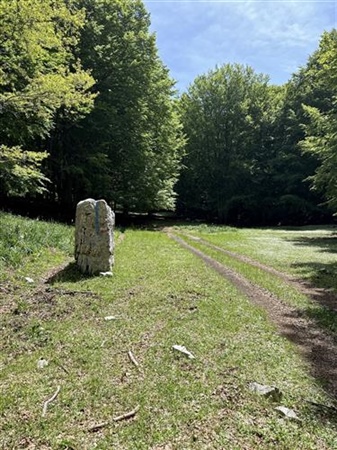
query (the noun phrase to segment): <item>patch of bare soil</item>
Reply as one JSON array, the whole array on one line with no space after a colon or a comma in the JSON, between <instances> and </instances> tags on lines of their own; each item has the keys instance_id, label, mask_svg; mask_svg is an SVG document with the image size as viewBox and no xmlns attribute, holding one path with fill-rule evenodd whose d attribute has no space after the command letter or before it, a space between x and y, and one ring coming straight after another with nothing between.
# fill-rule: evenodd
<instances>
[{"instance_id":1,"label":"patch of bare soil","mask_svg":"<svg viewBox=\"0 0 337 450\"><path fill-rule=\"evenodd\" d=\"M326 383L326 389L335 400L337 397L337 346L333 337L323 330L313 321L303 316L303 312L287 305L268 291L252 283L238 273L223 265L187 243L177 236L168 231L168 236L203 260L207 264L232 283L255 304L263 308L267 313L269 318L276 326L280 334L286 337L298 346L301 352L310 363L312 374ZM306 287L294 280L286 279L301 287L302 291L311 296L312 290ZM259 264L260 268L266 268L270 272L275 270L254 261L255 265ZM249 258L250 263L254 262ZM285 279L288 276L283 274ZM246 258L245 262L249 262Z\"/></svg>"}]
</instances>

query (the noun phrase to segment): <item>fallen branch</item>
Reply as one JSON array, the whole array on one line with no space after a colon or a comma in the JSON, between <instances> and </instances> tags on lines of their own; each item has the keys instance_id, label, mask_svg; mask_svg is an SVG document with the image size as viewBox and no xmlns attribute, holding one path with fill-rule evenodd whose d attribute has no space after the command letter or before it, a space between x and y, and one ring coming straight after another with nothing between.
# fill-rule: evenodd
<instances>
[{"instance_id":1,"label":"fallen branch","mask_svg":"<svg viewBox=\"0 0 337 450\"><path fill-rule=\"evenodd\" d=\"M134 417L140 408L140 405L139 405L131 411L116 417L112 419L112 422L108 421L97 424L92 426L88 428L87 432L94 432L98 431L103 428L110 425L113 422L117 422L128 419Z\"/></svg>"},{"instance_id":2,"label":"fallen branch","mask_svg":"<svg viewBox=\"0 0 337 450\"><path fill-rule=\"evenodd\" d=\"M132 363L138 368L139 368L139 364L135 358L132 352L130 351L129 350L128 355Z\"/></svg>"},{"instance_id":3,"label":"fallen branch","mask_svg":"<svg viewBox=\"0 0 337 450\"><path fill-rule=\"evenodd\" d=\"M122 415L118 416L114 418L113 419L114 422L116 422L128 419L135 416L139 409L140 409L140 405L137 405L133 410Z\"/></svg>"},{"instance_id":4,"label":"fallen branch","mask_svg":"<svg viewBox=\"0 0 337 450\"><path fill-rule=\"evenodd\" d=\"M58 386L55 392L52 397L47 400L44 404L42 413L42 417L46 416L48 405L56 399L60 391L61 387L62 386Z\"/></svg>"},{"instance_id":5,"label":"fallen branch","mask_svg":"<svg viewBox=\"0 0 337 450\"><path fill-rule=\"evenodd\" d=\"M69 375L70 372L62 365L57 363L57 364L65 373Z\"/></svg>"},{"instance_id":6,"label":"fallen branch","mask_svg":"<svg viewBox=\"0 0 337 450\"><path fill-rule=\"evenodd\" d=\"M105 427L109 425L111 423L109 422L102 422L102 423L89 427L87 431L90 432L95 432L100 430L100 429Z\"/></svg>"}]
</instances>

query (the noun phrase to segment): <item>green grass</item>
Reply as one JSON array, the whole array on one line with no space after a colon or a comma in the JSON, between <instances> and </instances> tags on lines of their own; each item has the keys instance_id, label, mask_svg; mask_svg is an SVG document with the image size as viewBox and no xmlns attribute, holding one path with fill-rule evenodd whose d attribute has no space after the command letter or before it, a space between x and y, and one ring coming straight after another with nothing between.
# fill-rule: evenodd
<instances>
[{"instance_id":1,"label":"green grass","mask_svg":"<svg viewBox=\"0 0 337 450\"><path fill-rule=\"evenodd\" d=\"M186 232L205 239L211 243L252 258L291 275L294 275L312 282L318 287L337 289L337 279L335 275L337 268L336 258L337 248L337 230L334 226L308 227L297 227L265 229L239 229L222 226L197 225L191 226L183 225L176 227L176 230Z\"/></svg>"},{"instance_id":2,"label":"green grass","mask_svg":"<svg viewBox=\"0 0 337 450\"><path fill-rule=\"evenodd\" d=\"M69 226L61 225L56 223L37 220L28 220L24 218L6 214L0 211L0 274L9 269L19 269L23 263L29 262L32 263L45 259L47 253L53 253L61 255L64 260L64 255L72 256L73 250L73 229ZM0 280L4 277L0 275Z\"/></svg>"},{"instance_id":3,"label":"green grass","mask_svg":"<svg viewBox=\"0 0 337 450\"><path fill-rule=\"evenodd\" d=\"M281 280L276 276L266 272L262 269L236 259L228 255L223 253L219 250L209 247L201 242L196 241L184 235L180 235L181 238L189 244L226 266L231 268L252 282L268 290L287 303L292 306L298 307L302 307L308 304L307 298L297 290L289 285L289 284Z\"/></svg>"},{"instance_id":4,"label":"green grass","mask_svg":"<svg viewBox=\"0 0 337 450\"><path fill-rule=\"evenodd\" d=\"M80 275L73 266L64 270L52 284L21 285L15 277L5 283L6 295L2 295L0 306L2 313L1 353L0 448L75 449L194 449L271 449L331 449L336 447L336 424L332 415L311 408L305 399L328 404L329 399L319 381L311 377L309 367L290 343L276 333L263 311L253 305L230 284L192 255L160 232L126 230L124 240L117 240L113 278L87 277ZM278 405L249 392L248 384L252 381L277 385L285 395L282 404L296 410L302 422L294 422L281 418L273 408ZM87 431L91 426L106 421L133 409L138 404L141 408L134 419L111 424L94 433ZM44 267L48 269L60 261L60 253L66 262L71 249L67 247L59 253L46 252ZM38 249L23 260L20 265L41 274L40 261L34 256L42 251ZM193 361L171 349L174 344L184 345L197 357ZM55 391L59 384L61 388L59 396L49 405L46 417L42 417L42 405ZM50 361L47 367L38 370L37 361L42 357ZM131 350L139 363L139 370L130 361L127 353ZM65 236L71 237L72 229L61 227ZM28 228L42 225L26 220ZM103 320L108 314L117 317L112 321ZM48 248L57 246L50 239Z\"/></svg>"},{"instance_id":5,"label":"green grass","mask_svg":"<svg viewBox=\"0 0 337 450\"><path fill-rule=\"evenodd\" d=\"M337 333L337 314L321 304L312 301L305 295L288 283L262 269L236 259L216 249L211 248L199 241L194 240L188 236L198 236L204 240L221 248L235 252L240 255L247 256L290 275L303 276L303 279L314 287L337 291L337 280L334 269L337 265L333 256L337 247L334 228L328 227L314 229L306 227L288 230L234 229L217 227L209 229L205 226L195 227L176 227L177 231L187 232L188 235L180 234L180 237L190 244L224 265L233 269L255 284L262 287L275 295L289 305L298 309L302 315L314 320L322 327L331 333ZM323 239L324 247L318 245ZM303 272L303 266L310 269Z\"/></svg>"}]
</instances>

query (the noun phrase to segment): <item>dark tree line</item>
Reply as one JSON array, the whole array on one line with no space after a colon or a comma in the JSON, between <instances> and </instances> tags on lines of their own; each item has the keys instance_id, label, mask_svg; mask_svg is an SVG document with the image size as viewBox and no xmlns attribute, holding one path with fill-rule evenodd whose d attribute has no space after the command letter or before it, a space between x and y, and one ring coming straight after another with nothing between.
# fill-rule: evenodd
<instances>
[{"instance_id":1,"label":"dark tree line","mask_svg":"<svg viewBox=\"0 0 337 450\"><path fill-rule=\"evenodd\" d=\"M306 66L302 68L283 86L269 85L267 77L257 74L249 67L227 64L197 78L181 99L184 129L187 136L186 154L183 160L184 167L178 185L179 199L178 208L183 214L238 224L316 223L329 220L337 208L337 149L336 145L337 55L337 31L333 30L323 34L318 50L310 57Z\"/></svg>"},{"instance_id":2,"label":"dark tree line","mask_svg":"<svg viewBox=\"0 0 337 450\"><path fill-rule=\"evenodd\" d=\"M250 67L234 64L226 64L196 78L180 99L175 94L173 81L157 54L155 36L149 32L150 18L141 0L0 0L0 178L0 198L3 203L16 196L36 202L42 200L65 209L86 197L105 198L116 208L125 211L148 212L165 209L178 211L182 215L238 224L313 223L329 220L337 208L337 121L336 117L337 73L337 30L324 33L317 49L305 65L283 86L272 86L266 75L258 74Z\"/></svg>"}]
</instances>

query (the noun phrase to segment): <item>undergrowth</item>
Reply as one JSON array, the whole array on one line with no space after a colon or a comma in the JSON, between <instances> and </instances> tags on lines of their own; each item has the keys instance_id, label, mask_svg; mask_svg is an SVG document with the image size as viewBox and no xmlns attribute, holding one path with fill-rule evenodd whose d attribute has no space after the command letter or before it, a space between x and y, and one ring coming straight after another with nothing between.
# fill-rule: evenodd
<instances>
[{"instance_id":1,"label":"undergrowth","mask_svg":"<svg viewBox=\"0 0 337 450\"><path fill-rule=\"evenodd\" d=\"M34 255L36 258L48 249L54 249L69 255L73 252L73 229L72 227L52 222L46 222L38 220L28 220L24 218L0 212L0 269L7 267L15 268L19 267L26 258Z\"/></svg>"}]
</instances>

